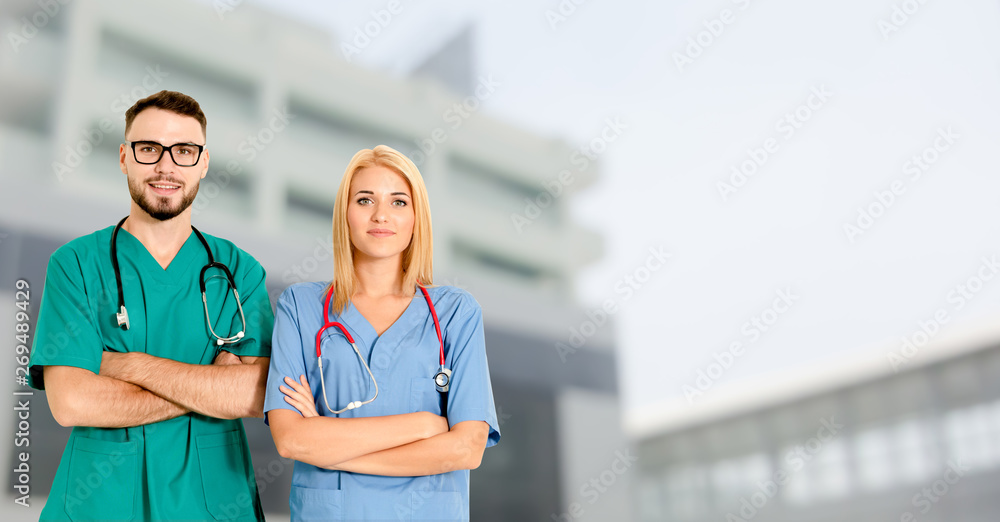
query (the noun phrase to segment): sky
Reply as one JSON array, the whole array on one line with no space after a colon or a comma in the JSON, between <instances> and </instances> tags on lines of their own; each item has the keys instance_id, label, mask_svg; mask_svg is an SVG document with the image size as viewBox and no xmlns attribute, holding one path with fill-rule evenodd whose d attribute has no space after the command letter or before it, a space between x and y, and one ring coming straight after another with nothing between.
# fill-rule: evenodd
<instances>
[{"instance_id":1,"label":"sky","mask_svg":"<svg viewBox=\"0 0 1000 522\"><path fill-rule=\"evenodd\" d=\"M615 317L622 402L627 415L642 415L679 396L727 350L739 353L705 393L730 385L784 377L858 354L887 355L923 330L933 337L990 321L1000 313L1000 279L992 280L1000 247L1000 210L995 195L1000 187L993 154L999 136L1000 4L983 0L919 3L914 0L849 0L833 3L757 0L644 2L566 1L465 2L439 0L393 4L397 13L351 62L402 77L446 38L468 24L475 26L476 75L492 75L501 85L481 109L491 116L580 148L603 134L613 137L600 155L600 179L572 196L573 219L604 236L605 257L577 274L578 299L590 309L611 298L620 305ZM337 47L390 7L390 2L263 1L257 3L331 31ZM671 254L662 269L642 271L652 249ZM643 277L626 300L620 286Z\"/></svg>"}]
</instances>

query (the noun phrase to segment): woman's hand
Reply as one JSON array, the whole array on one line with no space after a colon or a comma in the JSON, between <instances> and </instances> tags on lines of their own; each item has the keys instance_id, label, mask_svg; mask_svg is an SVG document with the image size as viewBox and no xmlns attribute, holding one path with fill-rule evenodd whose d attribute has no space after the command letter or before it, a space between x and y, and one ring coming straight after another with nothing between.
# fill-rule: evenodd
<instances>
[{"instance_id":1,"label":"woman's hand","mask_svg":"<svg viewBox=\"0 0 1000 522\"><path fill-rule=\"evenodd\" d=\"M319 416L311 389L305 376L301 374L299 383L290 377L285 377L284 381L288 386L279 386L279 390L285 395L285 401L296 409L304 417L315 417Z\"/></svg>"}]
</instances>

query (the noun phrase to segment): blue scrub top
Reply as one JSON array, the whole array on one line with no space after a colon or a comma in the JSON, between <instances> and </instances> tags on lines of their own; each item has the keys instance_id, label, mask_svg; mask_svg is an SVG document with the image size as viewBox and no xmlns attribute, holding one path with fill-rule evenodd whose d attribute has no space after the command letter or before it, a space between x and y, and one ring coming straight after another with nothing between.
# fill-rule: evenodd
<instances>
[{"instance_id":1,"label":"blue scrub top","mask_svg":"<svg viewBox=\"0 0 1000 522\"><path fill-rule=\"evenodd\" d=\"M295 461L289 504L293 520L469 520L469 469L437 475L412 477L388 477L329 470ZM380 389L376 401L338 415L342 418L383 416L424 411L442 414L444 395L436 390L433 379L439 367L439 342L426 300L418 289L404 313L380 336L351 303L342 315L330 313L331 320L341 322L354 338L358 350L368 363ZM487 448L496 444L500 438L487 361L481 308L470 294L452 286L428 288L438 316L445 345L446 366L454 371L446 406L449 425L472 420L486 421L490 427ZM279 388L285 376L307 375L320 415L332 416L323 402L315 344L316 334L322 325L326 282L294 284L281 294L277 306L264 408L265 412L278 408L297 411L286 402ZM335 327L325 331L321 342L324 375L330 406L339 410L352 401L369 399L375 391L370 378L344 336Z\"/></svg>"}]
</instances>

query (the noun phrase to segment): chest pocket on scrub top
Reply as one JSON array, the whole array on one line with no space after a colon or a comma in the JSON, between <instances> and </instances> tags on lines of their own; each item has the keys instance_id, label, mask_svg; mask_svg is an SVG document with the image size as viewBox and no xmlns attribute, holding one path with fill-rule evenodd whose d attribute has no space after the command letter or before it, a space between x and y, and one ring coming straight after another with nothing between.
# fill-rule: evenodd
<instances>
[{"instance_id":1,"label":"chest pocket on scrub top","mask_svg":"<svg viewBox=\"0 0 1000 522\"><path fill-rule=\"evenodd\" d=\"M446 395L438 392L432 377L411 378L410 395L410 412L426 411L439 415L444 415L446 407L445 402Z\"/></svg>"}]
</instances>

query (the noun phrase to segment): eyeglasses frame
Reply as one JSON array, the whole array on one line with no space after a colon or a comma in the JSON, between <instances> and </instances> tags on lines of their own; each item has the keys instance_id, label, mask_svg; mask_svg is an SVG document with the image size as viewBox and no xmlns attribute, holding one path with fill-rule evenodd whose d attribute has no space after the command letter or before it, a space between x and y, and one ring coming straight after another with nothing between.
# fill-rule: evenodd
<instances>
[{"instance_id":1,"label":"eyeglasses frame","mask_svg":"<svg viewBox=\"0 0 1000 522\"><path fill-rule=\"evenodd\" d=\"M166 146L158 142L149 140L141 140L139 141L129 141L130 147L133 153L133 158L137 163L145 165L153 165L160 162L165 151L169 151L170 158L178 167L191 167L195 166L200 162L200 158L206 146L188 142L180 143L176 143L170 146ZM173 154L173 148L179 145L186 146L194 146L198 148L198 154L195 161L190 165L182 165L177 162ZM161 147L161 152L155 161L151 162L140 161L136 154L135 148L136 144L154 144Z\"/></svg>"}]
</instances>

